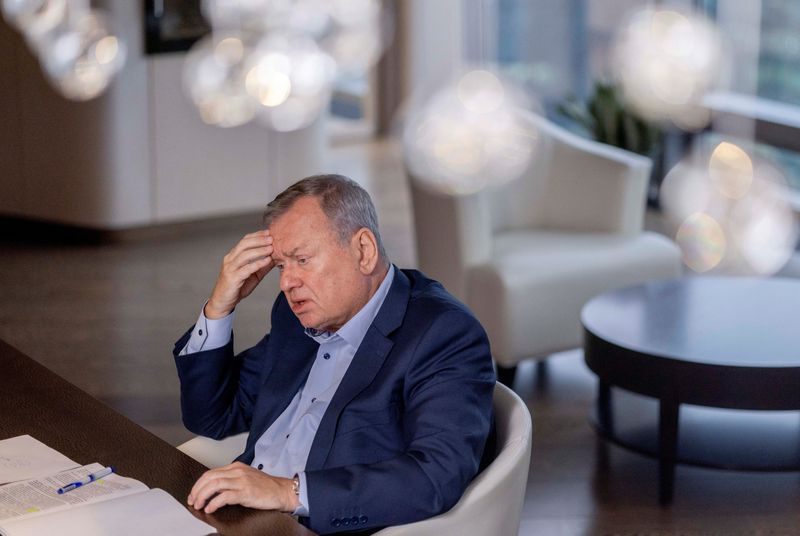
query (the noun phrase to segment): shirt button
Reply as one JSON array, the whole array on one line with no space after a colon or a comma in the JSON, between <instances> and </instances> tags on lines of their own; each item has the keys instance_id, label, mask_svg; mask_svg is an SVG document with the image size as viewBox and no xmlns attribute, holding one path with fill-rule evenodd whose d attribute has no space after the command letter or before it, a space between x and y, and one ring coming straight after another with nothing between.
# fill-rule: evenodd
<instances>
[{"instance_id":1,"label":"shirt button","mask_svg":"<svg viewBox=\"0 0 800 536\"><path fill-rule=\"evenodd\" d=\"M263 468L263 464L258 464L257 468L258 470L262 470Z\"/></svg>"},{"instance_id":2,"label":"shirt button","mask_svg":"<svg viewBox=\"0 0 800 536\"><path fill-rule=\"evenodd\" d=\"M331 358L330 354L326 352L325 354L324 352L323 358L327 360Z\"/></svg>"},{"instance_id":3,"label":"shirt button","mask_svg":"<svg viewBox=\"0 0 800 536\"><path fill-rule=\"evenodd\" d=\"M311 402L314 403L315 403L317 399L316 398L312 398Z\"/></svg>"},{"instance_id":4,"label":"shirt button","mask_svg":"<svg viewBox=\"0 0 800 536\"><path fill-rule=\"evenodd\" d=\"M287 440L290 436L290 434L286 434L286 435Z\"/></svg>"},{"instance_id":5,"label":"shirt button","mask_svg":"<svg viewBox=\"0 0 800 536\"><path fill-rule=\"evenodd\" d=\"M203 331L201 328L199 331L198 329L198 333L201 337L203 335Z\"/></svg>"}]
</instances>

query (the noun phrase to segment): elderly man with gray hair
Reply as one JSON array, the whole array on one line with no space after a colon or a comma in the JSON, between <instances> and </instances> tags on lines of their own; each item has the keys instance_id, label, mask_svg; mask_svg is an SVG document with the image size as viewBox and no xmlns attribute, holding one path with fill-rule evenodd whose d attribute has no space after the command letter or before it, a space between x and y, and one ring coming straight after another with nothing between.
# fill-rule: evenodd
<instances>
[{"instance_id":1,"label":"elderly man with gray hair","mask_svg":"<svg viewBox=\"0 0 800 536\"><path fill-rule=\"evenodd\" d=\"M492 424L492 396L495 380L487 337L475 317L439 284L416 270L402 270L390 264L379 235L376 211L367 192L354 181L339 175L320 175L303 179L280 194L268 205L264 217L265 229L248 234L224 257L220 276L195 325L176 343L174 355L180 379L183 420L189 431L217 439L249 430L245 451L230 465L208 471L198 479L188 498L189 505L210 513L229 503L294 513L315 532L368 531L427 518L452 508L479 469ZM232 330L234 310L273 268L280 271L280 293L271 310L271 332L253 347L235 355Z\"/></svg>"}]
</instances>

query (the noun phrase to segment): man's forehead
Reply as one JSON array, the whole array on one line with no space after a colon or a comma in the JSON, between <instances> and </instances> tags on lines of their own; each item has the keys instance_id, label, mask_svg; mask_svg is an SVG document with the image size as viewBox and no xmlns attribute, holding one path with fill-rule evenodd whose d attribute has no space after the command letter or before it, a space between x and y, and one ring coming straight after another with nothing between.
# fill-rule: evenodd
<instances>
[{"instance_id":1,"label":"man's forehead","mask_svg":"<svg viewBox=\"0 0 800 536\"><path fill-rule=\"evenodd\" d=\"M311 237L303 236L292 233L282 235L273 235L273 241L274 255L290 257L310 247L313 241Z\"/></svg>"},{"instance_id":2,"label":"man's forehead","mask_svg":"<svg viewBox=\"0 0 800 536\"><path fill-rule=\"evenodd\" d=\"M324 236L331 232L331 227L327 216L322 210L316 198L307 197L298 199L285 213L279 216L270 224L268 228L276 244L281 242L281 247L285 250L306 245L318 238Z\"/></svg>"},{"instance_id":3,"label":"man's forehead","mask_svg":"<svg viewBox=\"0 0 800 536\"><path fill-rule=\"evenodd\" d=\"M269 227L271 231L279 230L290 233L298 233L305 229L323 227L327 227L329 223L328 219L317 199L313 197L302 197L294 201L291 206L273 220Z\"/></svg>"}]
</instances>

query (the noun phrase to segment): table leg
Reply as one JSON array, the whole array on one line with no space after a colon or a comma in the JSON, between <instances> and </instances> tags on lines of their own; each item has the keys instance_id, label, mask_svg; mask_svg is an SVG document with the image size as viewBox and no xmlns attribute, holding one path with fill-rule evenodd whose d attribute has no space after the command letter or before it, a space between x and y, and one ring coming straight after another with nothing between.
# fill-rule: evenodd
<instances>
[{"instance_id":1,"label":"table leg","mask_svg":"<svg viewBox=\"0 0 800 536\"><path fill-rule=\"evenodd\" d=\"M601 379L598 384L598 388L597 407L599 424L608 436L613 436L614 432L613 427L612 397L611 392L611 385Z\"/></svg>"},{"instance_id":2,"label":"table leg","mask_svg":"<svg viewBox=\"0 0 800 536\"><path fill-rule=\"evenodd\" d=\"M671 398L661 398L660 403L659 440L659 503L664 506L671 504L673 496L675 471L675 463L677 454L678 436L678 428L680 404Z\"/></svg>"}]
</instances>

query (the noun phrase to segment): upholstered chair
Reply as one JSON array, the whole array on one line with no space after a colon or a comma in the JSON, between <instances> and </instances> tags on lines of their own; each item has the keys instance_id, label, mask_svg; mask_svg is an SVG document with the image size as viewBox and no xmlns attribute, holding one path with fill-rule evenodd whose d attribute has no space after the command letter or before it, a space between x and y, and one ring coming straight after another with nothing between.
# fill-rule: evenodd
<instances>
[{"instance_id":1,"label":"upholstered chair","mask_svg":"<svg viewBox=\"0 0 800 536\"><path fill-rule=\"evenodd\" d=\"M579 137L533 113L521 112L522 118L538 131L535 156L520 179L467 196L448 196L427 189L425 177L410 176L419 267L424 273L442 282L448 290L469 306L487 330L502 383L512 385L517 364L524 359L537 358L581 346L580 309L596 294L650 280L675 277L681 274L680 250L669 238L643 230L647 188L651 166L649 158Z\"/></svg>"},{"instance_id":2,"label":"upholstered chair","mask_svg":"<svg viewBox=\"0 0 800 536\"><path fill-rule=\"evenodd\" d=\"M512 391L499 383L495 386L493 404L496 423L496 446L493 460L470 484L456 505L447 512L424 521L384 529L375 534L383 536L441 536L447 534L461 534L503 536L514 536L518 534L522 508L528 477L531 452L532 426L531 416L525 403ZM247 434L240 434L219 441L203 437L195 437L176 448L210 468L227 465L244 450Z\"/></svg>"}]
</instances>

